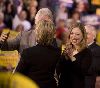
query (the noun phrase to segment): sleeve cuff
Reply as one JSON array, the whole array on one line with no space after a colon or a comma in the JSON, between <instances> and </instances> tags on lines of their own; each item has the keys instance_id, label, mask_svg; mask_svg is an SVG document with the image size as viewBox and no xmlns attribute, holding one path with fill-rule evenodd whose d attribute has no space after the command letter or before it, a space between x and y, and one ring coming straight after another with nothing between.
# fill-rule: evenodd
<instances>
[{"instance_id":1,"label":"sleeve cuff","mask_svg":"<svg viewBox=\"0 0 100 88\"><path fill-rule=\"evenodd\" d=\"M71 61L73 62L77 60L76 59L75 57L71 57Z\"/></svg>"}]
</instances>

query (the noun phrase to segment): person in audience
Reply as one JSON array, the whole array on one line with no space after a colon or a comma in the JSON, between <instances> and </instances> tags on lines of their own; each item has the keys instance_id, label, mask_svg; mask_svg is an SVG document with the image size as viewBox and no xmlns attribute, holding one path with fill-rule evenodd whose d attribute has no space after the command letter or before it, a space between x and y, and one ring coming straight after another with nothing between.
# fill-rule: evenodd
<instances>
[{"instance_id":1,"label":"person in audience","mask_svg":"<svg viewBox=\"0 0 100 88\"><path fill-rule=\"evenodd\" d=\"M7 28L12 29L12 21L15 16L15 15L17 12L16 8L15 7L11 2L11 0L10 2L9 0L5 2L5 6L4 15L4 23L6 24Z\"/></svg>"},{"instance_id":2,"label":"person in audience","mask_svg":"<svg viewBox=\"0 0 100 88\"><path fill-rule=\"evenodd\" d=\"M88 74L89 76L88 71L90 67L92 58L92 54L90 50L87 47L86 40L87 38L85 29L84 25L83 25L80 23L73 23L75 24L71 24L73 25L69 27L70 32L69 35L69 41L70 42L66 43L66 47L63 53L63 55L64 55L66 56L61 59L60 60L58 65L58 69L61 69L57 71L60 71L58 72L56 73L60 73L58 75L60 74L59 82L58 84L58 88L85 88L85 78Z\"/></svg>"},{"instance_id":3,"label":"person in audience","mask_svg":"<svg viewBox=\"0 0 100 88\"><path fill-rule=\"evenodd\" d=\"M95 27L91 25L85 25L85 28L87 33L87 44L88 44L88 47L92 51L93 54L92 55L93 55L93 60L92 60L92 70L94 70L96 72L96 86L95 86L95 76L94 77L92 76L92 81L90 81L90 82L92 82L92 85L94 85L95 87L92 88L99 88L100 87L100 46L96 44L96 41L95 41L96 40L96 35L97 33L96 33L96 30ZM89 80L88 81L89 82ZM89 79L90 79L90 78Z\"/></svg>"},{"instance_id":4,"label":"person in audience","mask_svg":"<svg viewBox=\"0 0 100 88\"><path fill-rule=\"evenodd\" d=\"M20 25L17 26L15 30L15 31L20 32L24 31L24 26L20 24Z\"/></svg>"},{"instance_id":5,"label":"person in audience","mask_svg":"<svg viewBox=\"0 0 100 88\"><path fill-rule=\"evenodd\" d=\"M30 21L31 25L34 25L34 21L37 10L38 4L37 0L30 0L28 8L28 16L29 14L28 19Z\"/></svg>"},{"instance_id":6,"label":"person in audience","mask_svg":"<svg viewBox=\"0 0 100 88\"><path fill-rule=\"evenodd\" d=\"M54 75L57 61L60 59L60 55L61 55L60 49L56 48L53 46L52 45L54 38L56 30L55 29L54 23L51 21L44 20L42 21L38 21L38 22L35 27L36 40L37 44L37 45L26 49L22 52L20 61L16 69L16 73L17 72L21 73L29 77L33 80L38 84L40 88L57 88L56 79L55 81Z\"/></svg>"},{"instance_id":7,"label":"person in audience","mask_svg":"<svg viewBox=\"0 0 100 88\"><path fill-rule=\"evenodd\" d=\"M24 31L27 31L31 29L31 24L27 19L27 11L25 10L21 10L19 14L17 14L13 20L13 29L16 29L17 26L21 24L24 26Z\"/></svg>"},{"instance_id":8,"label":"person in audience","mask_svg":"<svg viewBox=\"0 0 100 88\"><path fill-rule=\"evenodd\" d=\"M7 27L6 26L4 22L4 13L2 12L0 12L0 34L1 34L3 29Z\"/></svg>"}]
</instances>

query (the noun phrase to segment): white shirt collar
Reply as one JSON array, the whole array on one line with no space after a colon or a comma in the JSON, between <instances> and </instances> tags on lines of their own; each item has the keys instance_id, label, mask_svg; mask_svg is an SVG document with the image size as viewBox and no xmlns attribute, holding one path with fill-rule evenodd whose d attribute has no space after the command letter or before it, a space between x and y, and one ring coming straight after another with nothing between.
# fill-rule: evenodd
<instances>
[{"instance_id":1,"label":"white shirt collar","mask_svg":"<svg viewBox=\"0 0 100 88\"><path fill-rule=\"evenodd\" d=\"M87 45L89 46L94 43L94 41L90 43Z\"/></svg>"}]
</instances>

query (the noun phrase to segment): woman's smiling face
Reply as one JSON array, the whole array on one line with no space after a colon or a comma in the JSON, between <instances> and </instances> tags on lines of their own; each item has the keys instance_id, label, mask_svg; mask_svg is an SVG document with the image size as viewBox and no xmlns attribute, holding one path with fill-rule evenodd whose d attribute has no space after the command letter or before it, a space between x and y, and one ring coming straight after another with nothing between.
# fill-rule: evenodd
<instances>
[{"instance_id":1,"label":"woman's smiling face","mask_svg":"<svg viewBox=\"0 0 100 88\"><path fill-rule=\"evenodd\" d=\"M83 38L83 35L81 31L78 27L74 28L73 28L70 34L70 39L71 43L75 46L77 45L81 45L80 44Z\"/></svg>"}]
</instances>

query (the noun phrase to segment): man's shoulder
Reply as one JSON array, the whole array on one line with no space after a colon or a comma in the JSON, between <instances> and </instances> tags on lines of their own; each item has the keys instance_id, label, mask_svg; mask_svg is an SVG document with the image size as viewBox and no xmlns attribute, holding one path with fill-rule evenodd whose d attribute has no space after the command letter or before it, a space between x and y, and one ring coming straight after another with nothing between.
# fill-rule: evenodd
<instances>
[{"instance_id":1,"label":"man's shoulder","mask_svg":"<svg viewBox=\"0 0 100 88\"><path fill-rule=\"evenodd\" d=\"M30 30L28 31L24 31L20 34L23 36L26 35L24 36L30 35L34 33L34 30Z\"/></svg>"},{"instance_id":2,"label":"man's shoulder","mask_svg":"<svg viewBox=\"0 0 100 88\"><path fill-rule=\"evenodd\" d=\"M100 58L100 46L95 43L93 44L88 48L92 51L92 52L94 56L99 56Z\"/></svg>"},{"instance_id":3,"label":"man's shoulder","mask_svg":"<svg viewBox=\"0 0 100 88\"><path fill-rule=\"evenodd\" d=\"M100 49L100 47L97 43L96 45L96 42L93 43L87 47L91 49L98 48Z\"/></svg>"}]
</instances>

